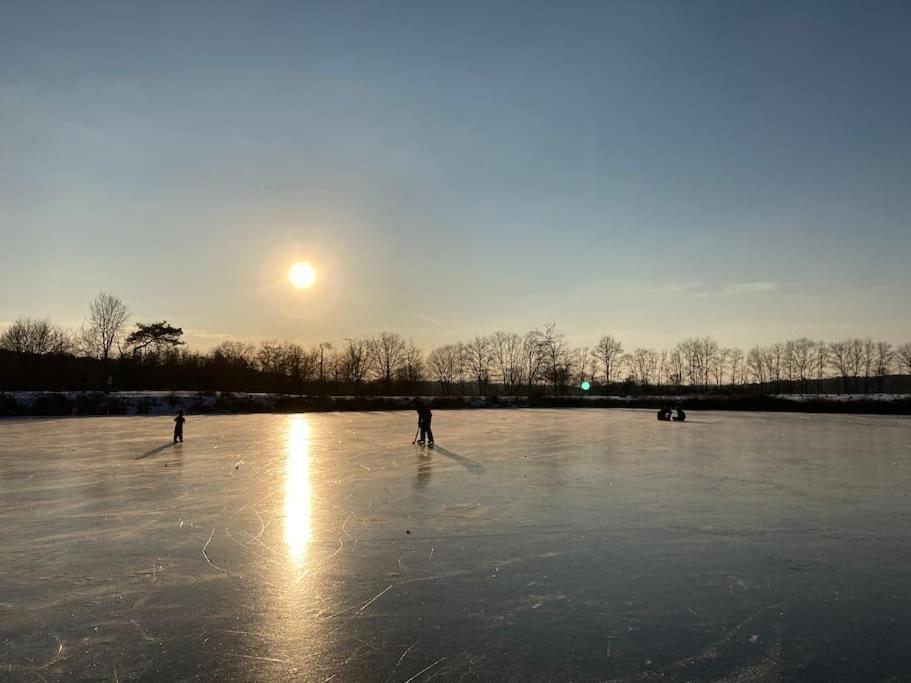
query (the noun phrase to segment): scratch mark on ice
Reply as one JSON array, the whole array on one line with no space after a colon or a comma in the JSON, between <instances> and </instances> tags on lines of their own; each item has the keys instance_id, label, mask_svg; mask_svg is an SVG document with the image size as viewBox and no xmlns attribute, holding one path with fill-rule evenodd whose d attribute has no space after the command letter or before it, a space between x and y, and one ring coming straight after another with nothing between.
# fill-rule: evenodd
<instances>
[{"instance_id":1,"label":"scratch mark on ice","mask_svg":"<svg viewBox=\"0 0 911 683\"><path fill-rule=\"evenodd\" d=\"M396 664L394 668L398 668L401 663L405 657L413 648L419 641L416 641L409 646L402 654Z\"/></svg>"},{"instance_id":2,"label":"scratch mark on ice","mask_svg":"<svg viewBox=\"0 0 911 683\"><path fill-rule=\"evenodd\" d=\"M330 559L339 553L344 548L344 544L341 538L339 538L339 546L331 555L327 556L326 560L327 559Z\"/></svg>"},{"instance_id":3,"label":"scratch mark on ice","mask_svg":"<svg viewBox=\"0 0 911 683\"><path fill-rule=\"evenodd\" d=\"M238 653L233 653L227 652L223 654L231 657L235 657L255 660L272 662L286 664L288 661L274 658L246 655Z\"/></svg>"},{"instance_id":4,"label":"scratch mark on ice","mask_svg":"<svg viewBox=\"0 0 911 683\"><path fill-rule=\"evenodd\" d=\"M206 552L206 550L209 545L214 537L215 532L216 528L214 526L212 532L208 540L204 546L202 550L202 554L207 563L214 568L222 572L226 572L226 570L214 564L209 558Z\"/></svg>"},{"instance_id":5,"label":"scratch mark on ice","mask_svg":"<svg viewBox=\"0 0 911 683\"><path fill-rule=\"evenodd\" d=\"M359 612L363 611L363 610L374 602L389 590L393 587L391 583L387 588L382 591L362 606L358 611Z\"/></svg>"},{"instance_id":6,"label":"scratch mark on ice","mask_svg":"<svg viewBox=\"0 0 911 683\"><path fill-rule=\"evenodd\" d=\"M153 642L157 642L157 639L150 636L144 631L136 620L130 618L129 622L135 626L142 636L144 640Z\"/></svg>"},{"instance_id":7,"label":"scratch mark on ice","mask_svg":"<svg viewBox=\"0 0 911 683\"><path fill-rule=\"evenodd\" d=\"M442 657L433 663L426 667L416 674L410 678L403 682L405 683L410 683L432 668L446 659L446 657Z\"/></svg>"},{"instance_id":8,"label":"scratch mark on ice","mask_svg":"<svg viewBox=\"0 0 911 683\"><path fill-rule=\"evenodd\" d=\"M343 523L342 528L343 533L350 539L352 540L356 540L347 532L347 528L346 528L349 521L353 515L353 513L351 513L346 519Z\"/></svg>"}]
</instances>

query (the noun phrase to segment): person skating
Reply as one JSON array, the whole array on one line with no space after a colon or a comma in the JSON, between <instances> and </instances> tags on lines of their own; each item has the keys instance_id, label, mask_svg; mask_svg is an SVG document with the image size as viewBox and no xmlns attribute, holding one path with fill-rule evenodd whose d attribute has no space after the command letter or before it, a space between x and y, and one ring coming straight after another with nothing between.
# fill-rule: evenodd
<instances>
[{"instance_id":1,"label":"person skating","mask_svg":"<svg viewBox=\"0 0 911 683\"><path fill-rule=\"evenodd\" d=\"M434 444L434 437L431 429L432 413L429 408L422 399L415 399L414 406L418 414L418 428L420 432L420 439L416 442L422 446L425 442L432 448Z\"/></svg>"},{"instance_id":2,"label":"person skating","mask_svg":"<svg viewBox=\"0 0 911 683\"><path fill-rule=\"evenodd\" d=\"M183 434L183 427L185 422L184 411L180 410L174 420L175 423L173 439L174 443L183 442L184 439Z\"/></svg>"},{"instance_id":3,"label":"person skating","mask_svg":"<svg viewBox=\"0 0 911 683\"><path fill-rule=\"evenodd\" d=\"M668 406L664 406L658 411L657 416L658 421L671 421L671 408Z\"/></svg>"},{"instance_id":4,"label":"person skating","mask_svg":"<svg viewBox=\"0 0 911 683\"><path fill-rule=\"evenodd\" d=\"M686 420L686 414L681 406L678 405L676 408L677 415L673 417L673 421L677 421L682 422Z\"/></svg>"}]
</instances>

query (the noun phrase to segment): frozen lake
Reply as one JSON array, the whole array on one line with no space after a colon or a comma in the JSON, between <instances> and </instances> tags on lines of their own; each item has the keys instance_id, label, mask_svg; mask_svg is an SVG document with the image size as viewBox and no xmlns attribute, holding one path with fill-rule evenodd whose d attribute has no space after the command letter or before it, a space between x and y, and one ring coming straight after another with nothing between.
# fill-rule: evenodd
<instances>
[{"instance_id":1,"label":"frozen lake","mask_svg":"<svg viewBox=\"0 0 911 683\"><path fill-rule=\"evenodd\" d=\"M435 413L436 451L411 446L416 419L412 412L188 417L185 444L172 447L170 417L0 420L0 680L155 680L196 678L230 680L440 680L543 679L829 680L911 678L911 422L908 418L795 414L694 413L687 424L658 423L652 411L490 410Z\"/></svg>"}]
</instances>

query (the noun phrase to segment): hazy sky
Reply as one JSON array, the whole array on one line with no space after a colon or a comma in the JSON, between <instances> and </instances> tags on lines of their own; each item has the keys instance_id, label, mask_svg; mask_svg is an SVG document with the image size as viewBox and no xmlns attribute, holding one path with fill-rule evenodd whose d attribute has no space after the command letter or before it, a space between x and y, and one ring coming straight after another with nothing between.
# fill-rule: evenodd
<instances>
[{"instance_id":1,"label":"hazy sky","mask_svg":"<svg viewBox=\"0 0 911 683\"><path fill-rule=\"evenodd\" d=\"M121 295L140 321L166 319L185 328L195 346L208 347L225 338L287 338L309 343L394 329L427 347L495 329L522 330L555 319L579 345L611 332L629 345L664 346L690 335L712 335L725 344L749 345L804 335L826 338L868 334L898 342L911 339L911 2L432 2L39 2L0 2L0 322L31 314L76 326L99 289ZM311 260L321 276L314 290L291 290L284 275L294 259Z\"/></svg>"}]
</instances>

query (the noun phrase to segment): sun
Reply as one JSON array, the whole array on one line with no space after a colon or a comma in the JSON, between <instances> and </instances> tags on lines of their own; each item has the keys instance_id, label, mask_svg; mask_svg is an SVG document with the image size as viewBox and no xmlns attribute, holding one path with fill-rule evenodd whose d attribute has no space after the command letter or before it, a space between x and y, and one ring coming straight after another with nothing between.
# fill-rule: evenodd
<instances>
[{"instance_id":1,"label":"sun","mask_svg":"<svg viewBox=\"0 0 911 683\"><path fill-rule=\"evenodd\" d=\"M308 289L313 285L316 279L316 272L312 266L306 262L295 262L288 271L288 280L296 289Z\"/></svg>"}]
</instances>

